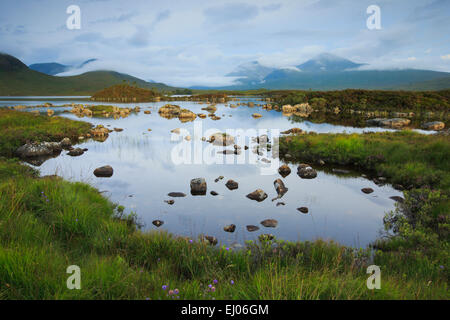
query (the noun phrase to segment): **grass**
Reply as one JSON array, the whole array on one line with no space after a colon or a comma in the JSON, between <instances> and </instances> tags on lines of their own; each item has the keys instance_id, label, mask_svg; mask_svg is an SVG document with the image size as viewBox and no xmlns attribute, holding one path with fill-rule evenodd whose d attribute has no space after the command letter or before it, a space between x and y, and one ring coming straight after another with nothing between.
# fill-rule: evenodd
<instances>
[{"instance_id":1,"label":"grass","mask_svg":"<svg viewBox=\"0 0 450 320\"><path fill-rule=\"evenodd\" d=\"M143 232L136 227L136 215L123 215L123 207L110 202L95 189L85 183L73 183L54 177L39 178L37 172L11 159L0 159L0 299L448 299L448 263L442 262L448 258L439 247L433 247L438 251L426 255L418 245L399 253L398 245L404 238L396 237L374 249L352 249L335 243L318 240L313 242L285 242L281 240L250 242L241 251L223 247L212 247L199 239L179 237L163 232ZM59 130L52 129L52 124L59 125L58 120L39 115L38 119L23 117L22 113L9 111L9 127L1 126L0 133L14 131L13 123L22 128L16 132L26 135L59 140ZM379 265L382 271L382 286L380 290L368 290L366 268L371 263ZM70 290L66 288L67 268L72 264L81 268L81 290ZM362 145L349 143L344 138L337 148L357 154ZM434 202L441 198L435 196L429 208L420 207L414 213L417 222L427 222L419 217L435 207ZM14 149L7 150L2 144L3 154L12 154ZM23 141L24 137L17 135L15 139ZM46 127L47 133L38 135ZM73 121L72 126L79 127L78 123ZM35 122L39 125L25 126ZM442 165L436 164L437 168L443 169Z\"/></svg>"},{"instance_id":2,"label":"grass","mask_svg":"<svg viewBox=\"0 0 450 320\"><path fill-rule=\"evenodd\" d=\"M427 186L450 190L450 137L443 135L425 135L406 130L397 132L367 133L362 135L356 134L312 134L283 137L280 143L280 153L288 153L299 160L314 161L321 159L330 164L347 165L353 166L376 175L386 177L393 183L416 187Z\"/></svg>"},{"instance_id":3,"label":"grass","mask_svg":"<svg viewBox=\"0 0 450 320\"><path fill-rule=\"evenodd\" d=\"M84 122L71 120L59 117L49 117L31 114L32 113L16 111L2 108L0 110L0 156L9 157L13 157L16 149L28 141L60 141L66 137L71 139L77 141L79 136L88 132L91 128L91 124Z\"/></svg>"}]
</instances>

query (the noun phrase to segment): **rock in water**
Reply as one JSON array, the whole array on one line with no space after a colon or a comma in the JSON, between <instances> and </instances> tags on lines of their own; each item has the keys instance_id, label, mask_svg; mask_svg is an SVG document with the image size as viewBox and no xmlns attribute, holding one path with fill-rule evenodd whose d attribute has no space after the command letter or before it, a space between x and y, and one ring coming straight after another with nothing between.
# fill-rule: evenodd
<instances>
[{"instance_id":1,"label":"rock in water","mask_svg":"<svg viewBox=\"0 0 450 320\"><path fill-rule=\"evenodd\" d=\"M155 220L151 222L153 223L152 224L156 226L157 227L159 227L164 224L164 222L160 220Z\"/></svg>"},{"instance_id":2,"label":"rock in water","mask_svg":"<svg viewBox=\"0 0 450 320\"><path fill-rule=\"evenodd\" d=\"M218 243L218 241L216 237L206 235L204 236L204 240L205 240L210 244L214 246Z\"/></svg>"},{"instance_id":3,"label":"rock in water","mask_svg":"<svg viewBox=\"0 0 450 320\"><path fill-rule=\"evenodd\" d=\"M17 155L23 158L36 157L47 156L55 154L61 152L62 148L61 143L55 142L43 142L41 143L28 143L20 147L16 151Z\"/></svg>"},{"instance_id":4,"label":"rock in water","mask_svg":"<svg viewBox=\"0 0 450 320\"><path fill-rule=\"evenodd\" d=\"M111 166L107 165L98 168L94 170L94 175L97 177L111 177L113 174L113 169Z\"/></svg>"},{"instance_id":5,"label":"rock in water","mask_svg":"<svg viewBox=\"0 0 450 320\"><path fill-rule=\"evenodd\" d=\"M186 197L186 194L181 192L171 192L167 194L169 195L167 196L174 197Z\"/></svg>"},{"instance_id":6,"label":"rock in water","mask_svg":"<svg viewBox=\"0 0 450 320\"><path fill-rule=\"evenodd\" d=\"M219 194L215 191L211 191L210 194L214 196L217 196Z\"/></svg>"},{"instance_id":7,"label":"rock in water","mask_svg":"<svg viewBox=\"0 0 450 320\"><path fill-rule=\"evenodd\" d=\"M274 186L278 195L276 198L272 199L272 201L279 199L281 199L288 190L288 188L286 188L282 180L280 179L276 179L274 182Z\"/></svg>"},{"instance_id":8,"label":"rock in water","mask_svg":"<svg viewBox=\"0 0 450 320\"><path fill-rule=\"evenodd\" d=\"M253 232L259 230L259 227L257 226L251 225L247 225L246 228L249 232Z\"/></svg>"},{"instance_id":9,"label":"rock in water","mask_svg":"<svg viewBox=\"0 0 450 320\"><path fill-rule=\"evenodd\" d=\"M424 123L422 126L423 129L428 130L441 130L445 128L445 122L435 121L433 122Z\"/></svg>"},{"instance_id":10,"label":"rock in water","mask_svg":"<svg viewBox=\"0 0 450 320\"><path fill-rule=\"evenodd\" d=\"M405 199L403 197L397 196L392 196L389 198L395 201L400 203L404 203Z\"/></svg>"},{"instance_id":11,"label":"rock in water","mask_svg":"<svg viewBox=\"0 0 450 320\"><path fill-rule=\"evenodd\" d=\"M84 150L80 148L76 148L71 150L67 153L69 156L79 156L83 154L84 154Z\"/></svg>"},{"instance_id":12,"label":"rock in water","mask_svg":"<svg viewBox=\"0 0 450 320\"><path fill-rule=\"evenodd\" d=\"M296 209L299 211L300 211L300 212L305 214L309 212L308 208L306 207L301 207Z\"/></svg>"},{"instance_id":13,"label":"rock in water","mask_svg":"<svg viewBox=\"0 0 450 320\"><path fill-rule=\"evenodd\" d=\"M173 205L174 204L174 200L164 200L164 202L170 205Z\"/></svg>"},{"instance_id":14,"label":"rock in water","mask_svg":"<svg viewBox=\"0 0 450 320\"><path fill-rule=\"evenodd\" d=\"M371 188L362 188L361 191L366 194L370 194L371 193L375 191Z\"/></svg>"},{"instance_id":15,"label":"rock in water","mask_svg":"<svg viewBox=\"0 0 450 320\"><path fill-rule=\"evenodd\" d=\"M256 200L256 201L260 202L264 200L268 197L266 193L261 189L258 189L249 194L248 193L246 197L252 200Z\"/></svg>"},{"instance_id":16,"label":"rock in water","mask_svg":"<svg viewBox=\"0 0 450 320\"><path fill-rule=\"evenodd\" d=\"M233 180L229 179L231 180L228 180L226 184L225 183L226 187L230 190L233 190L238 188L238 183Z\"/></svg>"},{"instance_id":17,"label":"rock in water","mask_svg":"<svg viewBox=\"0 0 450 320\"><path fill-rule=\"evenodd\" d=\"M261 234L258 238L261 242L268 241L270 241L274 239L274 236L271 234Z\"/></svg>"},{"instance_id":18,"label":"rock in water","mask_svg":"<svg viewBox=\"0 0 450 320\"><path fill-rule=\"evenodd\" d=\"M284 164L283 165L279 167L278 171L283 178L284 178L290 174L291 172L291 170L288 165Z\"/></svg>"},{"instance_id":19,"label":"rock in water","mask_svg":"<svg viewBox=\"0 0 450 320\"><path fill-rule=\"evenodd\" d=\"M236 227L234 224L232 224L224 227L224 231L232 233L235 231Z\"/></svg>"},{"instance_id":20,"label":"rock in water","mask_svg":"<svg viewBox=\"0 0 450 320\"><path fill-rule=\"evenodd\" d=\"M193 195L206 195L207 187L207 186L206 182L204 178L194 178L196 179L192 179L190 183L191 193Z\"/></svg>"},{"instance_id":21,"label":"rock in water","mask_svg":"<svg viewBox=\"0 0 450 320\"><path fill-rule=\"evenodd\" d=\"M267 219L262 221L261 220L261 224L265 227L269 227L274 228L278 225L278 221L274 219Z\"/></svg>"},{"instance_id":22,"label":"rock in water","mask_svg":"<svg viewBox=\"0 0 450 320\"><path fill-rule=\"evenodd\" d=\"M61 147L64 148L69 148L72 144L70 139L66 137L67 138L63 138L60 143Z\"/></svg>"},{"instance_id":23,"label":"rock in water","mask_svg":"<svg viewBox=\"0 0 450 320\"><path fill-rule=\"evenodd\" d=\"M298 172L297 173L301 178L306 179L313 179L317 177L317 173L312 167L307 164L300 164L298 168Z\"/></svg>"}]
</instances>

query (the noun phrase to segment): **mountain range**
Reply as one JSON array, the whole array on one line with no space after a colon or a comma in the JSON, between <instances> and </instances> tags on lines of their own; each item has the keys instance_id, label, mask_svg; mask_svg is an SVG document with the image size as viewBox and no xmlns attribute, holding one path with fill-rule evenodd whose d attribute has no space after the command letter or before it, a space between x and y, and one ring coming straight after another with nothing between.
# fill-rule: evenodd
<instances>
[{"instance_id":1,"label":"mountain range","mask_svg":"<svg viewBox=\"0 0 450 320\"><path fill-rule=\"evenodd\" d=\"M226 76L235 77L233 85L218 87L193 87L189 89L240 90L263 89L276 90L294 89L313 90L367 89L390 90L440 90L450 88L450 73L428 70L407 69L397 70L360 70L364 63L358 63L331 54L325 53L298 65L286 68L274 68L263 65L256 61L241 64ZM81 68L97 59L89 59L77 66L70 66L57 63L38 63L27 66L19 60L11 55L0 53L0 95L6 96L21 95L89 95L110 86L126 82L142 88L156 89L163 92L176 92L178 88L150 80L146 81L127 74L106 70L91 71L74 76L54 76L59 73Z\"/></svg>"},{"instance_id":2,"label":"mountain range","mask_svg":"<svg viewBox=\"0 0 450 320\"><path fill-rule=\"evenodd\" d=\"M356 89L415 90L436 90L449 88L450 78L450 73L427 70L410 69L388 70L359 70L366 63L359 63L327 53L323 53L299 65L285 68L271 68L254 61L240 65L226 76L236 77L234 84L230 86L213 88L217 89L229 90L270 89L290 89L335 90L351 88ZM191 89L212 89L205 87L194 87Z\"/></svg>"},{"instance_id":3,"label":"mountain range","mask_svg":"<svg viewBox=\"0 0 450 320\"><path fill-rule=\"evenodd\" d=\"M25 96L34 95L38 96L49 95L91 95L96 92L110 86L127 82L142 88L156 89L163 92L173 91L179 88L167 86L161 83L151 83L127 74L111 71L104 70L87 72L76 76L54 76L31 69L18 59L10 55L0 53L0 95L5 96ZM45 70L49 73L50 65L46 64L49 68Z\"/></svg>"}]
</instances>

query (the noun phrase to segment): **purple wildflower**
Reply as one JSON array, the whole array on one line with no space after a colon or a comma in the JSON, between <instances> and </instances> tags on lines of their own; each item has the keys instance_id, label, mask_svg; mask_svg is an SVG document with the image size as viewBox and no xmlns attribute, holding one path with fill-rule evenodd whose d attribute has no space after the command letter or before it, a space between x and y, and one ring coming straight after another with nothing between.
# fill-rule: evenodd
<instances>
[{"instance_id":1,"label":"purple wildflower","mask_svg":"<svg viewBox=\"0 0 450 320\"><path fill-rule=\"evenodd\" d=\"M215 284L219 283L218 282L218 280L214 279L213 282Z\"/></svg>"},{"instance_id":2,"label":"purple wildflower","mask_svg":"<svg viewBox=\"0 0 450 320\"><path fill-rule=\"evenodd\" d=\"M162 288L162 290L166 290L167 289L167 285L163 285Z\"/></svg>"}]
</instances>

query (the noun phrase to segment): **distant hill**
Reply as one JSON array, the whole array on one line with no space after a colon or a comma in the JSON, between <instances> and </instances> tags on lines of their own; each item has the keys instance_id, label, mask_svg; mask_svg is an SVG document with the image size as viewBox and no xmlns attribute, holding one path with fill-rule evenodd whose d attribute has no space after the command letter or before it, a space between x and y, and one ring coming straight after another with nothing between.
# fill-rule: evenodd
<instances>
[{"instance_id":1,"label":"distant hill","mask_svg":"<svg viewBox=\"0 0 450 320\"><path fill-rule=\"evenodd\" d=\"M238 77L238 82L243 84L256 85L260 84L266 76L276 69L268 67L262 65L256 61L251 61L253 62L245 63L240 65L234 70L230 73L225 76Z\"/></svg>"},{"instance_id":2,"label":"distant hill","mask_svg":"<svg viewBox=\"0 0 450 320\"><path fill-rule=\"evenodd\" d=\"M18 59L9 55L0 53L0 95L6 96L23 95L90 95L105 88L118 84L129 83L141 88L154 89L164 92L170 92L174 91L178 88L168 86L161 83L149 83L141 79L125 74L112 71L97 71L87 72L76 76L58 77L49 75L30 69Z\"/></svg>"},{"instance_id":3,"label":"distant hill","mask_svg":"<svg viewBox=\"0 0 450 320\"><path fill-rule=\"evenodd\" d=\"M58 63L54 62L46 63L37 63L29 65L29 68L36 71L50 75L55 75L72 70L80 69L86 65L92 62L98 61L98 59L89 59L76 66L69 65L65 65Z\"/></svg>"},{"instance_id":4,"label":"distant hill","mask_svg":"<svg viewBox=\"0 0 450 320\"><path fill-rule=\"evenodd\" d=\"M72 67L70 66L52 62L53 63L38 63L29 65L29 68L36 71L50 75L55 75L64 72L69 71Z\"/></svg>"}]
</instances>

